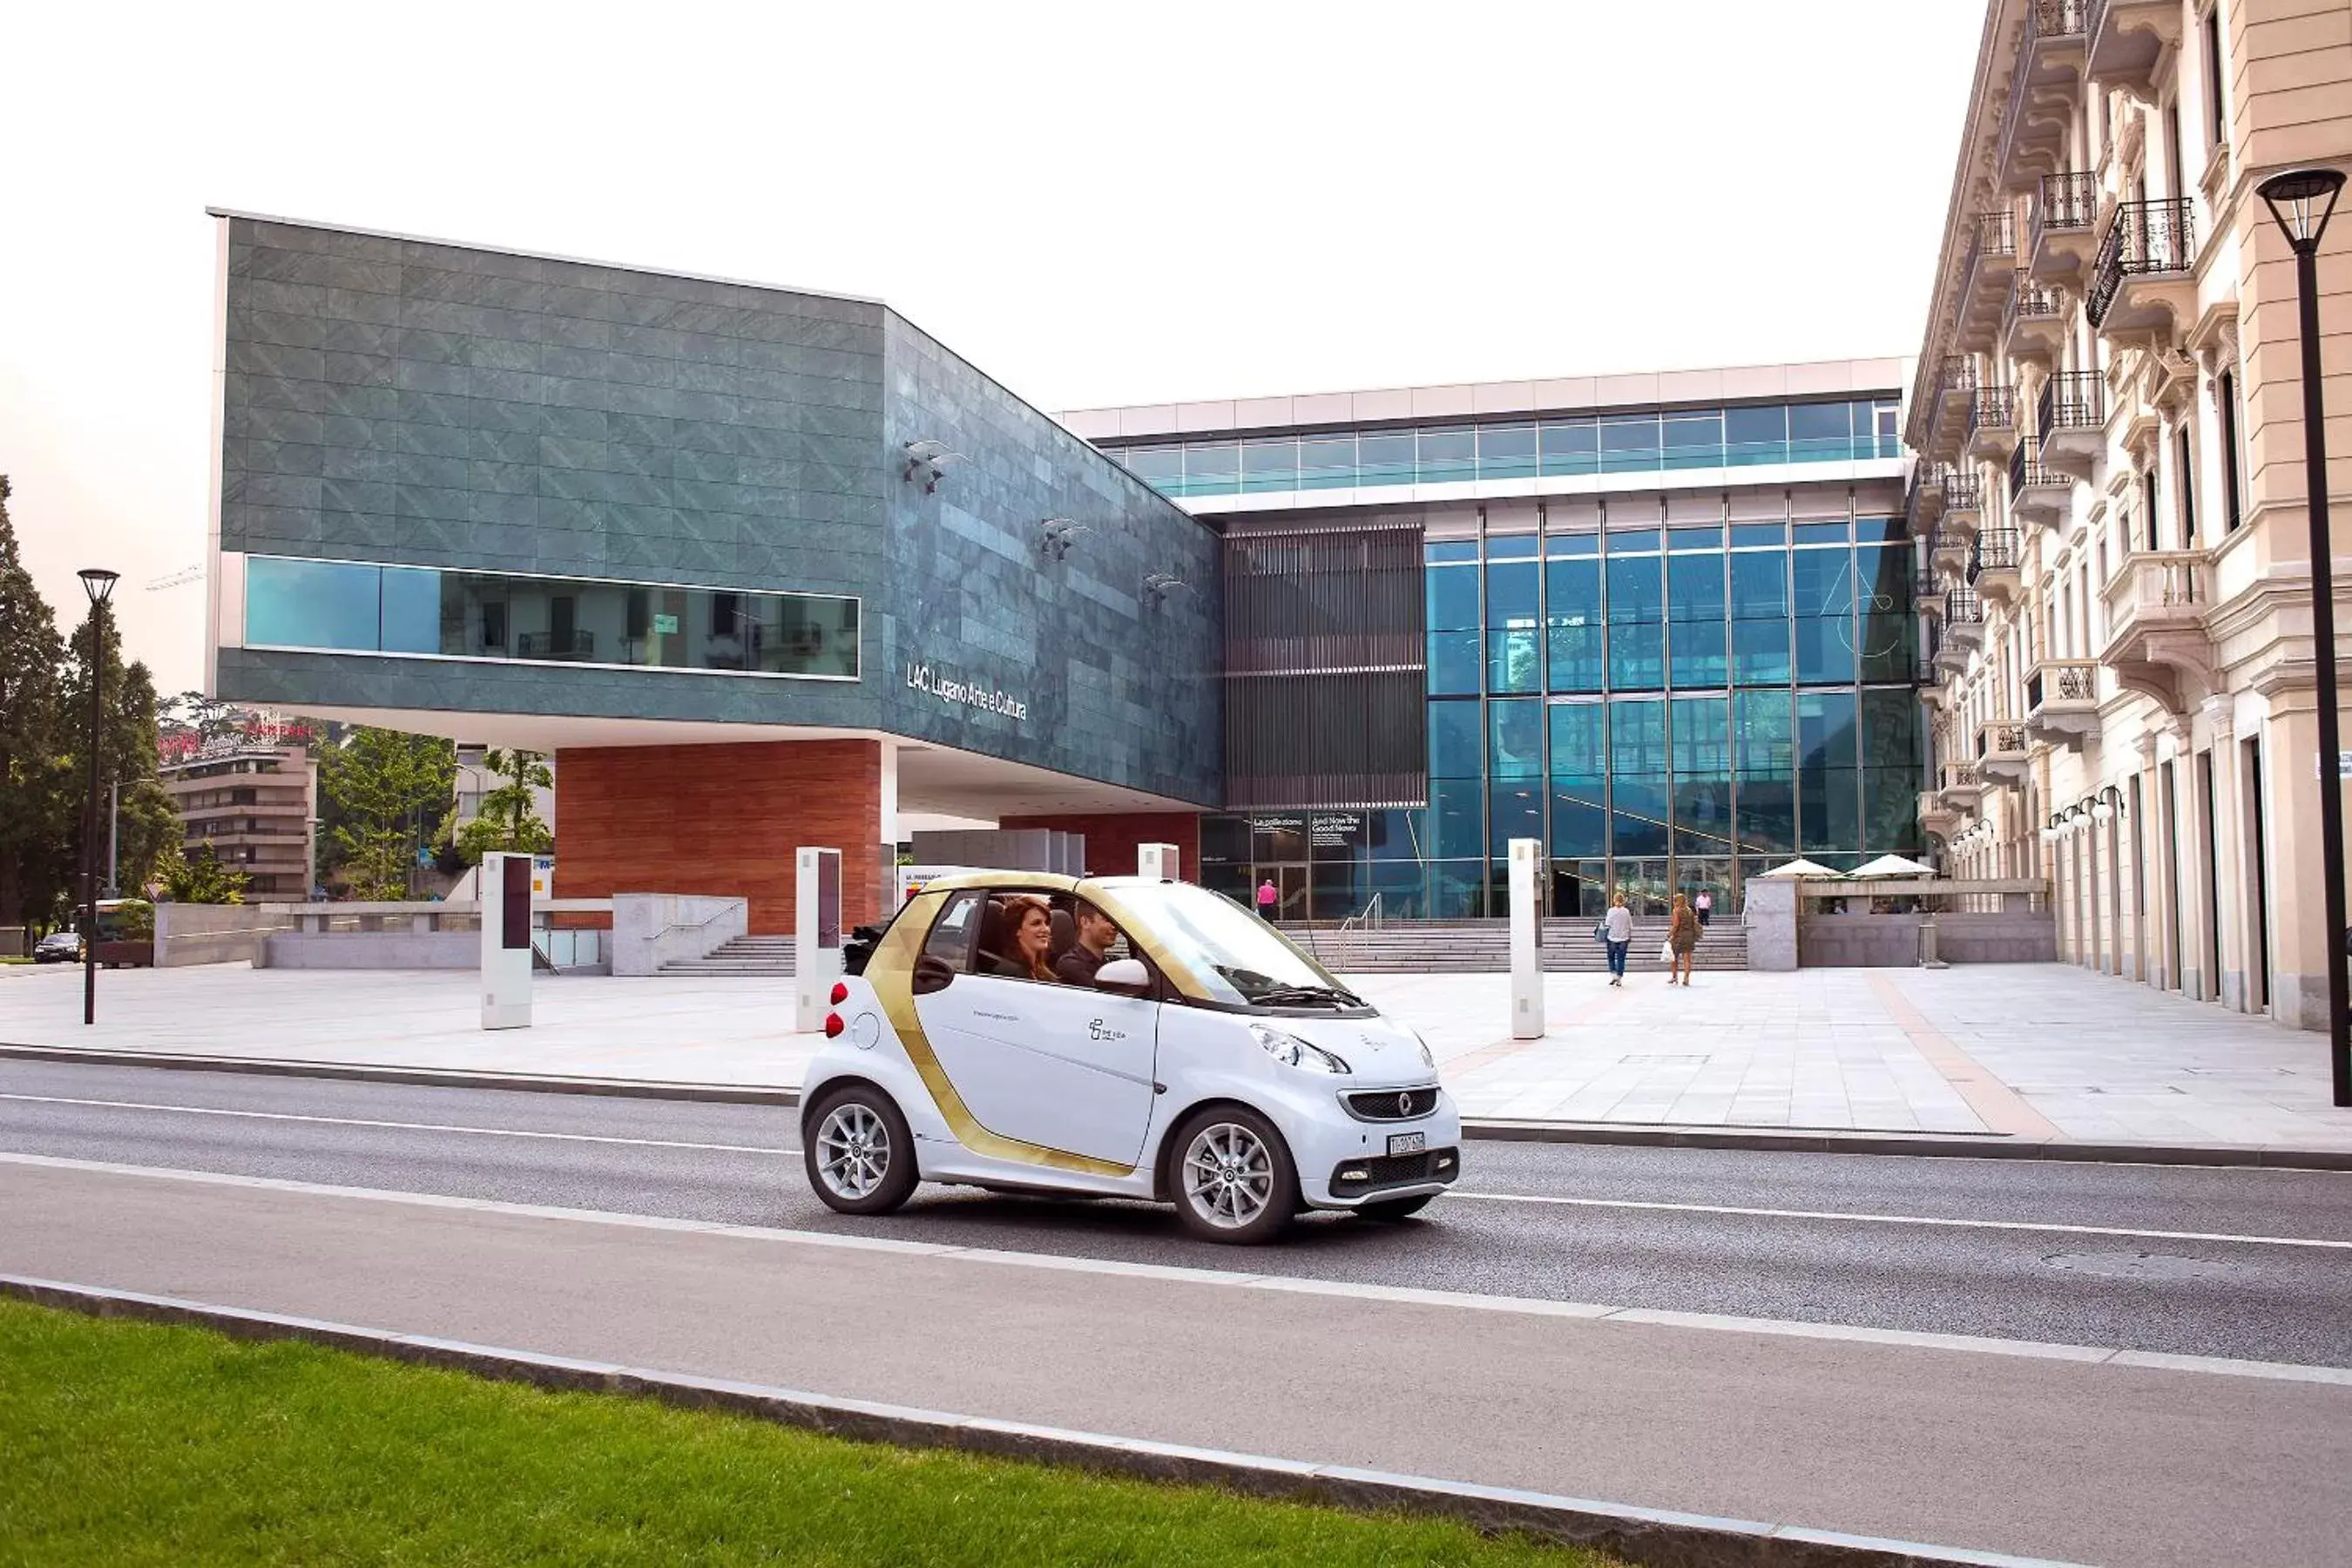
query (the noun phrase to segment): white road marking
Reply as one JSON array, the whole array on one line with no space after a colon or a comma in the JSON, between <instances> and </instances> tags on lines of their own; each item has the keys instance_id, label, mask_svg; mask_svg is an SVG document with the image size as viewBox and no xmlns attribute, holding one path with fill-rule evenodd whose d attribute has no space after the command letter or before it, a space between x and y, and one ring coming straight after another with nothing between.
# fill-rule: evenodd
<instances>
[{"instance_id":1,"label":"white road marking","mask_svg":"<svg viewBox=\"0 0 2352 1568\"><path fill-rule=\"evenodd\" d=\"M1447 1197L1498 1202L1769 1218L2060 1234L2151 1240L2253 1245L2352 1250L2352 1240L2221 1233L2207 1233L2028 1221L1885 1215L1834 1211L1804 1211L1697 1204L1491 1193L1454 1189Z\"/></svg>"},{"instance_id":2,"label":"white road marking","mask_svg":"<svg viewBox=\"0 0 2352 1568\"><path fill-rule=\"evenodd\" d=\"M802 1152L796 1148L752 1146L446 1124L437 1124L144 1102L133 1102L0 1092L0 1100L383 1129L698 1151L736 1152L768 1155L796 1155Z\"/></svg>"},{"instance_id":3,"label":"white road marking","mask_svg":"<svg viewBox=\"0 0 2352 1568\"><path fill-rule=\"evenodd\" d=\"M1747 1217L2090 1236L2129 1239L2287 1247L2352 1251L2352 1240L2169 1230L2009 1220L1800 1210L1656 1201L1497 1193L1454 1189L1444 1196L1481 1201ZM434 1132L779 1156L799 1155L798 1148L740 1145L381 1120L0 1092L0 1100Z\"/></svg>"},{"instance_id":4,"label":"white road marking","mask_svg":"<svg viewBox=\"0 0 2352 1568\"><path fill-rule=\"evenodd\" d=\"M1404 1290L1370 1284L974 1247L858 1234L814 1232L562 1207L6 1152L0 1152L0 1164L658 1231L716 1236L767 1243L1024 1268L1053 1272L1108 1274L1192 1286L1267 1290L1436 1309L1480 1310L1664 1328L1690 1329L2070 1362L2078 1364L2352 1386L2352 1368L2214 1357L2169 1357L2124 1349L1702 1313L1436 1290Z\"/></svg>"}]
</instances>

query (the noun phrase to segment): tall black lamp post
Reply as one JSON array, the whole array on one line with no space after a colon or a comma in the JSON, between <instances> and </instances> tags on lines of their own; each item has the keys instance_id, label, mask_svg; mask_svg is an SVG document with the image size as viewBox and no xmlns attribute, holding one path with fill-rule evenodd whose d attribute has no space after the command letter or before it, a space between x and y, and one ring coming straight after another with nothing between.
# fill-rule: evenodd
<instances>
[{"instance_id":1,"label":"tall black lamp post","mask_svg":"<svg viewBox=\"0 0 2352 1568\"><path fill-rule=\"evenodd\" d=\"M2347 921L2336 658L2333 608L2332 554L2321 379L2317 256L2320 240L2347 176L2336 168L2312 168L2286 172L2267 178L2257 188L2296 257L2315 658L2322 843L2329 1000L2329 1043L2334 1105L2352 1108L2352 983L2347 983Z\"/></svg>"},{"instance_id":2,"label":"tall black lamp post","mask_svg":"<svg viewBox=\"0 0 2352 1568\"><path fill-rule=\"evenodd\" d=\"M90 689L89 784L81 871L81 900L83 907L83 954L85 972L85 1026L94 1025L99 927L96 908L97 837L100 820L101 755L104 737L104 706L105 611L120 574L94 567L78 573L91 604L89 667Z\"/></svg>"}]
</instances>

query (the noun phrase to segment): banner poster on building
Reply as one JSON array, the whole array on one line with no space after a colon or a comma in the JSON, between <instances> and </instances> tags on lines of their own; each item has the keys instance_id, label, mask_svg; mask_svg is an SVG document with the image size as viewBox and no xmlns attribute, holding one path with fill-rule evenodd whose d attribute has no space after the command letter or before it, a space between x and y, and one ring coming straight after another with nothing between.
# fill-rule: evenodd
<instances>
[{"instance_id":1,"label":"banner poster on building","mask_svg":"<svg viewBox=\"0 0 2352 1568\"><path fill-rule=\"evenodd\" d=\"M1335 812L1314 815L1310 819L1308 832L1310 847L1316 850L1360 848L1364 846L1365 818L1362 813Z\"/></svg>"}]
</instances>

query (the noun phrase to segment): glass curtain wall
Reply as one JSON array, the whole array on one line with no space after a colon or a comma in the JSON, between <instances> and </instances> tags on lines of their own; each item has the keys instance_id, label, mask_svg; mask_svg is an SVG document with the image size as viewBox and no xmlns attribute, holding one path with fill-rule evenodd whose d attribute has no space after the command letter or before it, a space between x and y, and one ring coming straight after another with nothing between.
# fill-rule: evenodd
<instances>
[{"instance_id":1,"label":"glass curtain wall","mask_svg":"<svg viewBox=\"0 0 2352 1568\"><path fill-rule=\"evenodd\" d=\"M1493 917L1507 912L1507 844L1517 837L1544 839L1550 866L1548 913L1597 916L1619 889L1640 913L1664 912L1675 891L1713 890L1718 910L1734 910L1745 879L1800 852L1838 869L1876 854L1922 850L1914 808L1924 765L1912 672L1916 639L1908 585L1909 548L1897 521L1881 518L1660 526L1648 509L1598 531L1428 542L1424 567L1430 653L1428 805L1257 819L1314 846L1314 917L1335 920L1361 911L1377 891L1384 916ZM1252 887L1254 866L1241 851L1267 834L1223 826L1203 830L1203 877L1214 887Z\"/></svg>"}]
</instances>

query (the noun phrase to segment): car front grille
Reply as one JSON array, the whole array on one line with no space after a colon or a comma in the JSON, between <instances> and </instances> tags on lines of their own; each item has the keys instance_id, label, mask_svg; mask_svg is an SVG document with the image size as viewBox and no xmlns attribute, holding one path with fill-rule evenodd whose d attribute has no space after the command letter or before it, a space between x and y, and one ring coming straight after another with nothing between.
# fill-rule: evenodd
<instances>
[{"instance_id":1,"label":"car front grille","mask_svg":"<svg viewBox=\"0 0 2352 1568\"><path fill-rule=\"evenodd\" d=\"M1399 1089L1352 1092L1341 1096L1349 1113L1360 1120L1379 1121L1415 1120L1428 1116L1436 1109L1440 1093L1435 1085Z\"/></svg>"},{"instance_id":2,"label":"car front grille","mask_svg":"<svg viewBox=\"0 0 2352 1568\"><path fill-rule=\"evenodd\" d=\"M1402 1185L1454 1181L1459 1174L1458 1151L1450 1147L1412 1154L1370 1157L1342 1162L1333 1172L1329 1188L1336 1194L1344 1196L1362 1194Z\"/></svg>"}]
</instances>

